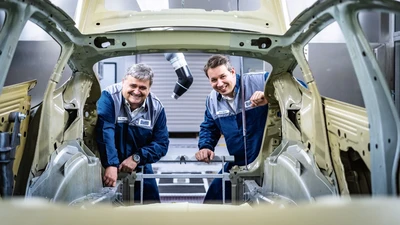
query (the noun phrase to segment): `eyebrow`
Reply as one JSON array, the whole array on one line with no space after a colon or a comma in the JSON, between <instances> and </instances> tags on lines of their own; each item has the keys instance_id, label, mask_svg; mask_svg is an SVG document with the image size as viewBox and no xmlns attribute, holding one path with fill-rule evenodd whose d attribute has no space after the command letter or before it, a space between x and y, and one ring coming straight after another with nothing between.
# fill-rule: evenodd
<instances>
[{"instance_id":1,"label":"eyebrow","mask_svg":"<svg viewBox=\"0 0 400 225\"><path fill-rule=\"evenodd\" d=\"M140 88L146 88L148 87L144 85L130 84L130 86L136 86Z\"/></svg>"}]
</instances>

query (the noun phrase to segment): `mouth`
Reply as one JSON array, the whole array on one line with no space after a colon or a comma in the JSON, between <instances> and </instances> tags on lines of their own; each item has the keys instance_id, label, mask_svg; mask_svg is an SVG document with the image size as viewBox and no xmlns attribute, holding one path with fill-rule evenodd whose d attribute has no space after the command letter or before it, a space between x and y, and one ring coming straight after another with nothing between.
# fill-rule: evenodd
<instances>
[{"instance_id":1,"label":"mouth","mask_svg":"<svg viewBox=\"0 0 400 225\"><path fill-rule=\"evenodd\" d=\"M141 95L138 95L130 94L130 97L134 99L141 99Z\"/></svg>"},{"instance_id":2,"label":"mouth","mask_svg":"<svg viewBox=\"0 0 400 225\"><path fill-rule=\"evenodd\" d=\"M224 86L217 89L221 92L225 92L227 89L227 85L224 85Z\"/></svg>"}]
</instances>

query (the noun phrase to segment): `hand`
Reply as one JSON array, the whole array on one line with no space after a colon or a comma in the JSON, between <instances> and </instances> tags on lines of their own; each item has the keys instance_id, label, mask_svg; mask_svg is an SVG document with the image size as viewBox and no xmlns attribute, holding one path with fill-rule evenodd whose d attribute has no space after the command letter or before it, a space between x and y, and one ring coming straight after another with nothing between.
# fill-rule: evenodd
<instances>
[{"instance_id":1,"label":"hand","mask_svg":"<svg viewBox=\"0 0 400 225\"><path fill-rule=\"evenodd\" d=\"M130 173L134 171L133 170L137 167L137 163L133 160L131 156L130 156L124 160L120 165L118 169L121 172L126 172Z\"/></svg>"},{"instance_id":2,"label":"hand","mask_svg":"<svg viewBox=\"0 0 400 225\"><path fill-rule=\"evenodd\" d=\"M215 154L212 150L208 149L202 149L198 151L195 155L196 159L199 161L203 161L207 163L208 163L214 158Z\"/></svg>"},{"instance_id":3,"label":"hand","mask_svg":"<svg viewBox=\"0 0 400 225\"><path fill-rule=\"evenodd\" d=\"M107 186L112 187L116 186L117 174L117 167L110 166L106 168L105 173L103 177L104 185Z\"/></svg>"},{"instance_id":4,"label":"hand","mask_svg":"<svg viewBox=\"0 0 400 225\"><path fill-rule=\"evenodd\" d=\"M257 91L255 92L254 92L250 99L251 103L252 108L253 107L258 106L262 106L267 104L268 102L269 101L265 98L264 94L265 93L261 91Z\"/></svg>"}]
</instances>

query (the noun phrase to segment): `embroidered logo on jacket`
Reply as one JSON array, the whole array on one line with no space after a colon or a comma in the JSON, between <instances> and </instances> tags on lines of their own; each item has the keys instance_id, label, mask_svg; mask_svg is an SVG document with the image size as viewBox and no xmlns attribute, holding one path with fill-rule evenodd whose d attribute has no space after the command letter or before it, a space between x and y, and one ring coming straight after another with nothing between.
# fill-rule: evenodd
<instances>
[{"instance_id":1,"label":"embroidered logo on jacket","mask_svg":"<svg viewBox=\"0 0 400 225\"><path fill-rule=\"evenodd\" d=\"M151 125L151 121L150 120L140 119L139 120L138 124L141 126L146 126L150 127Z\"/></svg>"}]
</instances>

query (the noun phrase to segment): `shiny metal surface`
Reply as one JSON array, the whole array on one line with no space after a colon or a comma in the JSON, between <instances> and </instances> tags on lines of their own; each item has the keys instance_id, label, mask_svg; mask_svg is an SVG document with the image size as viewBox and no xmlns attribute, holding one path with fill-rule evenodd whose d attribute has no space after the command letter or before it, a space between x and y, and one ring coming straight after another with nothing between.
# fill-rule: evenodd
<instances>
[{"instance_id":1,"label":"shiny metal surface","mask_svg":"<svg viewBox=\"0 0 400 225\"><path fill-rule=\"evenodd\" d=\"M338 193L336 185L326 179L317 166L313 157L302 144L290 141L283 141L281 145L266 159L264 167L264 178L261 193L273 193L291 200L295 202L302 202L304 201L313 202L316 198L324 196L334 196Z\"/></svg>"},{"instance_id":2,"label":"shiny metal surface","mask_svg":"<svg viewBox=\"0 0 400 225\"><path fill-rule=\"evenodd\" d=\"M45 171L39 177L32 179L31 183L28 187L26 197L40 197L45 198L52 202L62 202L69 203L92 193L97 193L102 191L101 168L100 160L93 155L81 148L77 142L72 141L64 144L51 154L50 159Z\"/></svg>"}]
</instances>

